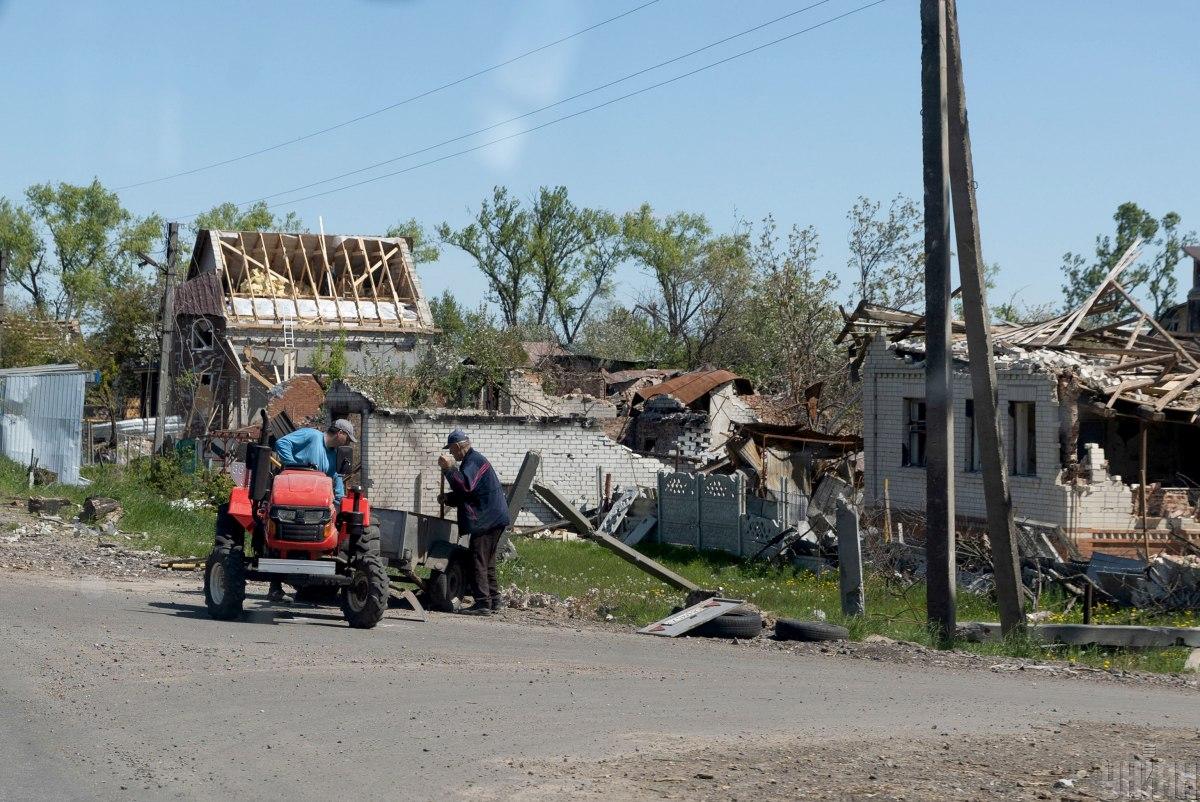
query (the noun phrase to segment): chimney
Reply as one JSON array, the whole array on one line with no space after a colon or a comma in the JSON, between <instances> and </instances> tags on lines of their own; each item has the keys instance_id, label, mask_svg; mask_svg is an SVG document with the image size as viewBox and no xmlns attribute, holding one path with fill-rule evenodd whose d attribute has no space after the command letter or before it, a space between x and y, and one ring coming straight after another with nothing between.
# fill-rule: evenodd
<instances>
[{"instance_id":1,"label":"chimney","mask_svg":"<svg viewBox=\"0 0 1200 802\"><path fill-rule=\"evenodd\" d=\"M1191 257L1193 261L1193 284L1187 295L1187 326L1186 331L1190 333L1200 332L1200 245L1184 246L1185 255Z\"/></svg>"}]
</instances>

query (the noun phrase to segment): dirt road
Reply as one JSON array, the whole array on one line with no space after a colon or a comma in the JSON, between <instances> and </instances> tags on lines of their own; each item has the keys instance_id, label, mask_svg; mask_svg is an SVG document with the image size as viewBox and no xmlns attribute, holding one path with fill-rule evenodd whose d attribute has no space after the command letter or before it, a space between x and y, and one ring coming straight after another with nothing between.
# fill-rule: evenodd
<instances>
[{"instance_id":1,"label":"dirt road","mask_svg":"<svg viewBox=\"0 0 1200 802\"><path fill-rule=\"evenodd\" d=\"M1169 782L1193 782L1200 755L1200 694L1188 688L1126 686L1021 673L953 670L819 654L792 654L697 640L667 641L624 633L518 623L514 620L432 616L428 623L407 622L396 608L374 632L350 631L334 610L270 605L255 595L247 621L221 624L206 617L196 575L132 583L0 572L0 733L0 798L298 799L363 796L420 799L555 799L571 795L626 799L657 798L959 798L1077 798Z\"/></svg>"}]
</instances>

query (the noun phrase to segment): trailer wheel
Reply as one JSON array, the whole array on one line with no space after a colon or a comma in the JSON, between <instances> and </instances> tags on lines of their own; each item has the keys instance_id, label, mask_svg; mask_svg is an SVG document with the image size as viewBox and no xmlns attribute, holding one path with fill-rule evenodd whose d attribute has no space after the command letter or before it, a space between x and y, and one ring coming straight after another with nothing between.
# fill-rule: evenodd
<instances>
[{"instance_id":1,"label":"trailer wheel","mask_svg":"<svg viewBox=\"0 0 1200 802\"><path fill-rule=\"evenodd\" d=\"M219 620L233 620L241 615L245 596L246 582L245 559L241 549L216 548L207 559L204 582L204 590L206 606L211 616Z\"/></svg>"},{"instance_id":2,"label":"trailer wheel","mask_svg":"<svg viewBox=\"0 0 1200 802\"><path fill-rule=\"evenodd\" d=\"M462 597L466 592L468 585L466 562L459 554L453 554L449 560L445 571L431 571L427 586L431 609L442 612L453 612L458 609Z\"/></svg>"},{"instance_id":3,"label":"trailer wheel","mask_svg":"<svg viewBox=\"0 0 1200 802\"><path fill-rule=\"evenodd\" d=\"M352 564L350 577L351 581L342 591L341 604L344 616L352 628L372 629L383 618L388 606L390 584L386 570L378 554L369 554L357 557Z\"/></svg>"}]
</instances>

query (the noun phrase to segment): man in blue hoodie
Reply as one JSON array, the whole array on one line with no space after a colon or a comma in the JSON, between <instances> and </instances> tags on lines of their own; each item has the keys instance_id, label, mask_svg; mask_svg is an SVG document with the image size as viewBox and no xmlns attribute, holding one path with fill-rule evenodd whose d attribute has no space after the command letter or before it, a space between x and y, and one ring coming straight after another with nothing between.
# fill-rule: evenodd
<instances>
[{"instance_id":1,"label":"man in blue hoodie","mask_svg":"<svg viewBox=\"0 0 1200 802\"><path fill-rule=\"evenodd\" d=\"M439 501L457 507L457 521L460 532L470 535L469 547L473 558L475 594L473 606L463 612L476 615L490 615L503 605L496 575L496 552L501 537L511 522L503 487L494 469L484 456L472 448L469 436L462 429L456 429L449 434L445 448L451 453L439 456L439 465L450 489L439 497Z\"/></svg>"},{"instance_id":2,"label":"man in blue hoodie","mask_svg":"<svg viewBox=\"0 0 1200 802\"><path fill-rule=\"evenodd\" d=\"M352 424L343 418L333 422L325 432L310 427L298 429L275 441L274 450L284 468L312 466L332 478L335 508L339 508L345 493L343 478L337 473L337 448L357 441ZM281 601L284 596L281 582L272 580L267 597L273 601Z\"/></svg>"}]
</instances>

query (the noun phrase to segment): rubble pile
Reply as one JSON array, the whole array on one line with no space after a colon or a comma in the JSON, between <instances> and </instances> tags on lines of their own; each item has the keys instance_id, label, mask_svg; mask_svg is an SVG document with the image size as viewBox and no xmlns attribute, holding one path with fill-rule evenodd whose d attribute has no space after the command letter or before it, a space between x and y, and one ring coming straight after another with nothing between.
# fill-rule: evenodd
<instances>
[{"instance_id":1,"label":"rubble pile","mask_svg":"<svg viewBox=\"0 0 1200 802\"><path fill-rule=\"evenodd\" d=\"M120 534L111 522L99 527L76 521L67 521L56 515L43 515L30 520L12 522L11 527L0 533L0 570L35 570L66 574L97 575L110 578L131 578L160 574L157 564L163 557L159 550L137 549L130 544L116 541L136 541L149 537L144 534Z\"/></svg>"}]
</instances>

